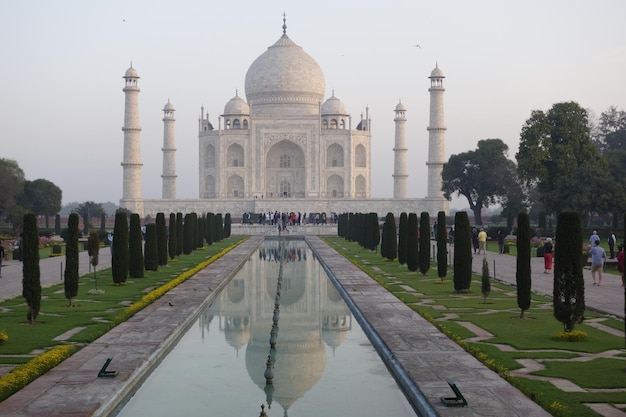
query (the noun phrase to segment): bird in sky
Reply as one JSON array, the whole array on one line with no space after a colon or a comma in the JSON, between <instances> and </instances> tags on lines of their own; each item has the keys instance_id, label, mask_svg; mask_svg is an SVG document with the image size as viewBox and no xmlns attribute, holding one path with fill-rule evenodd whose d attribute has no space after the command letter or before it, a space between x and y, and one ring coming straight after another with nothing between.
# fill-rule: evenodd
<instances>
[{"instance_id":1,"label":"bird in sky","mask_svg":"<svg viewBox=\"0 0 626 417\"><path fill-rule=\"evenodd\" d=\"M422 47L418 44L416 44L413 46L420 48Z\"/></svg>"}]
</instances>

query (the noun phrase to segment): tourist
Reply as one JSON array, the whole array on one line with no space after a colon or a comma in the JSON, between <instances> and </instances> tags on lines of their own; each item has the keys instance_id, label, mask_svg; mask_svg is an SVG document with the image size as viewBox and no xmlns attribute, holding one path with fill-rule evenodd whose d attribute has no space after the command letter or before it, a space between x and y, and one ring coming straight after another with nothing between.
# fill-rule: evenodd
<instances>
[{"instance_id":1,"label":"tourist","mask_svg":"<svg viewBox=\"0 0 626 417\"><path fill-rule=\"evenodd\" d=\"M5 252L4 248L2 244L2 242L0 239L0 278L2 278L1 274L3 259L4 261Z\"/></svg>"},{"instance_id":2,"label":"tourist","mask_svg":"<svg viewBox=\"0 0 626 417\"><path fill-rule=\"evenodd\" d=\"M622 285L623 288L625 284L624 270L625 272L624 263L624 245L620 245L618 249L617 262L618 260L618 269L621 275Z\"/></svg>"},{"instance_id":3,"label":"tourist","mask_svg":"<svg viewBox=\"0 0 626 417\"><path fill-rule=\"evenodd\" d=\"M505 237L504 233L500 230L498 232L498 242L499 252L500 254L504 254L505 238Z\"/></svg>"},{"instance_id":4,"label":"tourist","mask_svg":"<svg viewBox=\"0 0 626 417\"><path fill-rule=\"evenodd\" d=\"M608 242L610 254L610 259L614 259L615 258L615 254L614 247L615 249L616 238L615 234L611 230L608 240Z\"/></svg>"},{"instance_id":5,"label":"tourist","mask_svg":"<svg viewBox=\"0 0 626 417\"><path fill-rule=\"evenodd\" d=\"M482 251L485 256L486 252L487 234L482 227L479 233L478 232L479 250L479 255L481 251Z\"/></svg>"},{"instance_id":6,"label":"tourist","mask_svg":"<svg viewBox=\"0 0 626 417\"><path fill-rule=\"evenodd\" d=\"M601 285L604 260L606 256L605 250L600 246L600 242L598 238L595 242L594 246L590 249L589 253L592 259L591 264L591 270L593 282L593 285ZM598 274L598 280L596 283L596 271Z\"/></svg>"},{"instance_id":7,"label":"tourist","mask_svg":"<svg viewBox=\"0 0 626 417\"><path fill-rule=\"evenodd\" d=\"M544 244L544 273L550 273L552 269L553 253L553 249L552 240L551 238L547 238L545 243Z\"/></svg>"},{"instance_id":8,"label":"tourist","mask_svg":"<svg viewBox=\"0 0 626 417\"><path fill-rule=\"evenodd\" d=\"M594 245L595 247L595 242L598 241L598 242L600 241L600 237L598 235L596 230L594 230L591 235L589 241L593 249Z\"/></svg>"},{"instance_id":9,"label":"tourist","mask_svg":"<svg viewBox=\"0 0 626 417\"><path fill-rule=\"evenodd\" d=\"M473 227L472 232L472 242L474 253L475 254L476 254L479 248L478 233L477 229Z\"/></svg>"}]
</instances>

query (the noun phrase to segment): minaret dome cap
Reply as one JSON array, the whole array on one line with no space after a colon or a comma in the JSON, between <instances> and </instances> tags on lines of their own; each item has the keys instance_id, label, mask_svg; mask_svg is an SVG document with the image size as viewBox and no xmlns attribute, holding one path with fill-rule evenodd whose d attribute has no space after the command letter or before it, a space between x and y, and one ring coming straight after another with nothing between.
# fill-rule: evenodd
<instances>
[{"instance_id":1,"label":"minaret dome cap","mask_svg":"<svg viewBox=\"0 0 626 417\"><path fill-rule=\"evenodd\" d=\"M428 78L445 78L441 69L437 65L432 71L430 77Z\"/></svg>"},{"instance_id":2,"label":"minaret dome cap","mask_svg":"<svg viewBox=\"0 0 626 417\"><path fill-rule=\"evenodd\" d=\"M137 71L131 66L131 67L127 69L125 73L124 78L139 78Z\"/></svg>"}]
</instances>

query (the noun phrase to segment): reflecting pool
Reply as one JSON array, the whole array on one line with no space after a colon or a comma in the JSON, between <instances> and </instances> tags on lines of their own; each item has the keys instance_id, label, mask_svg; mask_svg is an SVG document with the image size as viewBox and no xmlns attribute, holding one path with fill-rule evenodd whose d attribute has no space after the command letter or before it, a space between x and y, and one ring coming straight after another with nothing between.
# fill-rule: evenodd
<instances>
[{"instance_id":1,"label":"reflecting pool","mask_svg":"<svg viewBox=\"0 0 626 417\"><path fill-rule=\"evenodd\" d=\"M118 417L159 416L238 416L260 416L262 403L268 416L395 416L415 416L414 411L330 280L303 240L265 241L190 328L118 413Z\"/></svg>"}]
</instances>

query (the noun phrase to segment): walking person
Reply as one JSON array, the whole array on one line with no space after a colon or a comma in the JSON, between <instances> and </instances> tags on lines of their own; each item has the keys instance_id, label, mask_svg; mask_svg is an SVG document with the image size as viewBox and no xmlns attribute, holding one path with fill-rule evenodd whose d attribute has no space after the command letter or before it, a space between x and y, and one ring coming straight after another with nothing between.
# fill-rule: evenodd
<instances>
[{"instance_id":1,"label":"walking person","mask_svg":"<svg viewBox=\"0 0 626 417\"><path fill-rule=\"evenodd\" d=\"M594 245L589 252L592 258L591 265L591 272L593 281L593 285L601 286L603 267L606 256L605 250L600 246L600 241L596 240ZM596 271L598 274L598 280L596 284Z\"/></svg>"},{"instance_id":2,"label":"walking person","mask_svg":"<svg viewBox=\"0 0 626 417\"><path fill-rule=\"evenodd\" d=\"M5 250L2 244L2 242L0 239L0 278L2 278L1 272L2 270L2 266L5 255Z\"/></svg>"},{"instance_id":3,"label":"walking person","mask_svg":"<svg viewBox=\"0 0 626 417\"><path fill-rule=\"evenodd\" d=\"M478 233L477 229L473 227L472 232L472 242L474 253L475 254L476 254L479 248Z\"/></svg>"},{"instance_id":4,"label":"walking person","mask_svg":"<svg viewBox=\"0 0 626 417\"><path fill-rule=\"evenodd\" d=\"M615 247L616 239L615 235L612 230L609 235L608 242L610 255L610 259L615 259Z\"/></svg>"},{"instance_id":5,"label":"walking person","mask_svg":"<svg viewBox=\"0 0 626 417\"><path fill-rule=\"evenodd\" d=\"M500 230L498 232L498 242L499 252L500 254L504 254L505 238L505 237L504 233Z\"/></svg>"},{"instance_id":6,"label":"walking person","mask_svg":"<svg viewBox=\"0 0 626 417\"><path fill-rule=\"evenodd\" d=\"M479 249L479 253L480 255L481 250L485 256L486 254L487 234L482 227L479 233L478 232Z\"/></svg>"},{"instance_id":7,"label":"walking person","mask_svg":"<svg viewBox=\"0 0 626 417\"><path fill-rule=\"evenodd\" d=\"M623 288L625 284L624 270L625 272L624 263L624 247L622 244L618 249L617 262L618 260L618 269L621 275L622 285Z\"/></svg>"},{"instance_id":8,"label":"walking person","mask_svg":"<svg viewBox=\"0 0 626 417\"><path fill-rule=\"evenodd\" d=\"M544 244L544 273L546 274L550 273L552 269L553 251L552 239L551 238L547 238L545 243Z\"/></svg>"}]
</instances>

